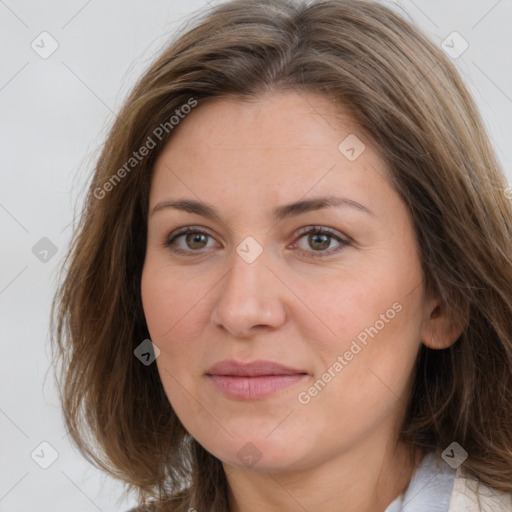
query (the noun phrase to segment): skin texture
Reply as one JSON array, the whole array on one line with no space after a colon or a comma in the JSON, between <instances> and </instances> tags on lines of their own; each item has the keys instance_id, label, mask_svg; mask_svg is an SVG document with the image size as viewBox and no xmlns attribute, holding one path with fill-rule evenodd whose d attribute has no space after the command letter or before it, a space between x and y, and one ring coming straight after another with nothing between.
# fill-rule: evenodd
<instances>
[{"instance_id":1,"label":"skin texture","mask_svg":"<svg viewBox=\"0 0 512 512\"><path fill-rule=\"evenodd\" d=\"M309 93L267 93L250 102L229 98L215 99L195 109L178 127L156 162L150 194L147 249L142 278L142 301L151 338L161 352L156 361L166 394L181 422L195 439L224 463L230 491L230 509L235 512L297 510L339 511L380 512L407 486L414 466L407 461L408 449L395 445L396 432L410 388L414 362L422 341L433 348L445 348L456 340L460 332L451 327L437 298L426 298L415 235L408 210L389 183L387 168L369 138L350 117L321 95ZM227 398L214 387L205 373L210 366L225 359L273 361L305 371L308 375L299 382L264 399L246 400ZM330 194L341 196L365 205L373 214L351 207L329 207L277 221L270 212L276 206ZM159 202L181 198L205 201L219 210L220 220L170 208L153 209ZM351 162L337 146L352 133L366 146L358 158ZM248 236L254 238L264 251L250 264L235 251ZM377 326L378 331L349 361L343 356L366 327ZM169 247L164 243L183 226L195 226L210 235L204 238L181 236ZM297 400L331 367L331 380L306 403ZM334 230L334 236L319 240L298 231L311 225ZM242 448L254 456L251 464L237 455ZM332 368L340 355L346 363L339 372ZM188 251L189 256L173 253L172 247ZM350 242L342 246L335 236ZM385 314L394 305L396 315Z\"/></svg>"}]
</instances>

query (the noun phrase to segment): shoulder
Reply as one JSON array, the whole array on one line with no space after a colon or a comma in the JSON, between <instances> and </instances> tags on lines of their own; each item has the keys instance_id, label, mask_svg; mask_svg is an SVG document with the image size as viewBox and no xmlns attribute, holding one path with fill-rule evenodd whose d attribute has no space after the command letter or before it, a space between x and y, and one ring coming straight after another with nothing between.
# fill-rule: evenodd
<instances>
[{"instance_id":1,"label":"shoulder","mask_svg":"<svg viewBox=\"0 0 512 512\"><path fill-rule=\"evenodd\" d=\"M454 485L449 507L448 512L512 512L512 495L507 493L501 492L493 489L464 474L459 467L454 480Z\"/></svg>"}]
</instances>

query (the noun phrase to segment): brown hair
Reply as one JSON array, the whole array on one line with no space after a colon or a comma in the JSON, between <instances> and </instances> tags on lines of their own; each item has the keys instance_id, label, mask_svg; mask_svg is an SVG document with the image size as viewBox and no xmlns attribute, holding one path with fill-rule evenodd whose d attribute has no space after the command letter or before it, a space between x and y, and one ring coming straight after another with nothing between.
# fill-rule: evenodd
<instances>
[{"instance_id":1,"label":"brown hair","mask_svg":"<svg viewBox=\"0 0 512 512\"><path fill-rule=\"evenodd\" d=\"M197 510L228 510L226 479L221 462L191 438L175 414L162 387L156 365L144 366L134 355L134 349L149 336L141 303L140 282L145 253L149 188L153 164L172 133L169 120L184 105L230 95L249 100L266 91L320 92L351 109L356 122L372 137L391 171L393 186L411 212L420 251L426 289L441 298L455 321L466 325L457 342L443 351L420 346L410 398L399 439L423 450L443 450L455 440L470 454L464 465L466 472L493 488L512 493L512 209L503 191L507 186L477 108L451 61L411 23L389 8L373 1L333 0L305 3L281 0L239 1L225 3L205 13L197 23L169 45L138 81L113 124L99 159L66 261L65 274L53 304L52 329L56 356L60 366L63 408L70 435L88 459L140 491L141 501L156 497L162 510L186 510L192 501ZM127 165L134 152L148 143L148 136L157 144L145 157Z\"/></svg>"}]
</instances>

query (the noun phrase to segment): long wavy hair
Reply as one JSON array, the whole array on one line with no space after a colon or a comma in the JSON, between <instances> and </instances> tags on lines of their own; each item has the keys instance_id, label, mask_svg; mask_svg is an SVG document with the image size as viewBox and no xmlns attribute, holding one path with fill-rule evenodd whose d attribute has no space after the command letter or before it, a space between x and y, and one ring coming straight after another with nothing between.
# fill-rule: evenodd
<instances>
[{"instance_id":1,"label":"long wavy hair","mask_svg":"<svg viewBox=\"0 0 512 512\"><path fill-rule=\"evenodd\" d=\"M146 242L149 188L154 162L174 132L172 117L196 101L196 108L209 99L223 97L254 98L267 91L319 92L349 109L360 126L372 138L391 171L391 184L410 210L419 248L426 290L439 295L455 322L462 322L464 332L450 348L435 351L422 344L414 370L414 378L399 440L422 450L443 450L455 440L470 454L463 467L468 474L496 490L512 493L512 209L505 190L508 186L475 103L450 59L403 15L377 2L364 0L328 0L313 2L278 0L251 1L235 0L205 11L167 46L139 79L113 123L96 164L79 221L74 232L52 307L52 340L66 425L74 442L88 460L139 491L140 503L153 503L154 510L186 511L191 504L198 510L228 511L227 484L222 464L187 433L167 399L155 364L144 366L134 355L134 349L149 335L142 308L140 285ZM132 156L143 146L149 146L148 136L154 144L145 155Z\"/></svg>"}]
</instances>

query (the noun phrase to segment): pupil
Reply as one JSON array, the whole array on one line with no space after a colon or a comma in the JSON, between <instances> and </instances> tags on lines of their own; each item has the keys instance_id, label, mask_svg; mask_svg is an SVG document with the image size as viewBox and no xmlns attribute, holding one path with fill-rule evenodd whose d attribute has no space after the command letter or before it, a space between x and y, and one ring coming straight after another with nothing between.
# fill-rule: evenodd
<instances>
[{"instance_id":1,"label":"pupil","mask_svg":"<svg viewBox=\"0 0 512 512\"><path fill-rule=\"evenodd\" d=\"M192 245L196 242L198 238L200 239L201 237L203 238L206 236L202 234L189 234L187 237L187 243L191 241L189 240L192 239ZM200 241L198 242L201 243ZM203 241L204 243L204 240Z\"/></svg>"},{"instance_id":2,"label":"pupil","mask_svg":"<svg viewBox=\"0 0 512 512\"><path fill-rule=\"evenodd\" d=\"M314 246L319 240L320 247L316 247L319 249L323 249L328 247L329 243L327 235L323 234L311 234ZM201 234L189 234L187 237L187 243L192 242L192 245L196 243L201 244L201 237L204 244L204 239L205 235Z\"/></svg>"},{"instance_id":3,"label":"pupil","mask_svg":"<svg viewBox=\"0 0 512 512\"><path fill-rule=\"evenodd\" d=\"M314 240L318 238L322 238L324 239L324 243L322 244L321 242L321 246L320 249L325 248L329 245L328 236L323 234L315 234L313 239Z\"/></svg>"}]
</instances>

